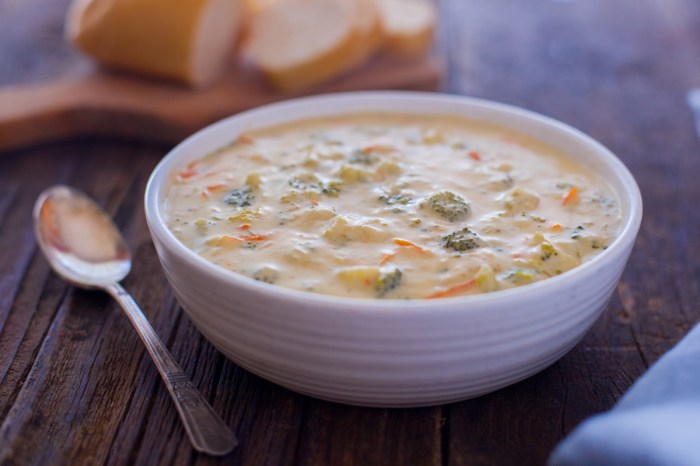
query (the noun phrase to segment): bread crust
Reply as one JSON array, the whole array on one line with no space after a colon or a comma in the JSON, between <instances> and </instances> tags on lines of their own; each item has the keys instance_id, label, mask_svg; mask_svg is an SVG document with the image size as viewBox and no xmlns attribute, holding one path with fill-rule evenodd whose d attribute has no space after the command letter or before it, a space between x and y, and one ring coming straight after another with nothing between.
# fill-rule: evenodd
<instances>
[{"instance_id":1,"label":"bread crust","mask_svg":"<svg viewBox=\"0 0 700 466\"><path fill-rule=\"evenodd\" d=\"M190 0L186 1L158 0L76 0L69 10L66 22L66 37L81 50L106 66L174 80L197 86L205 85L216 77L234 45L233 35L237 29L240 18L234 5L238 4L239 0ZM213 33L203 24L213 15L230 16L230 20L224 19L222 23L229 31L217 31L218 35L230 36L225 43L216 42L216 47L200 47L201 34ZM205 61L197 60L197 53L213 53L217 56ZM196 64L206 62L211 69L202 70L196 69ZM208 10L213 5L225 11L213 12Z\"/></svg>"}]
</instances>

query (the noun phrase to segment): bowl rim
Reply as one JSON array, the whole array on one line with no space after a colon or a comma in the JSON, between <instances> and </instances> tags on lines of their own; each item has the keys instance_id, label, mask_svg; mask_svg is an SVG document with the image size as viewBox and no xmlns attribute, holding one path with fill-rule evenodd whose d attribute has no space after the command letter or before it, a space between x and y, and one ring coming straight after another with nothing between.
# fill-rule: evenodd
<instances>
[{"instance_id":1,"label":"bowl rim","mask_svg":"<svg viewBox=\"0 0 700 466\"><path fill-rule=\"evenodd\" d=\"M290 99L264 105L229 116L195 132L170 150L154 168L147 182L144 199L146 220L155 244L157 239L170 252L201 273L214 276L233 285L246 288L284 300L304 301L327 306L350 306L356 310L372 308L373 313L378 309L393 310L397 309L433 312L437 309L448 308L460 303L459 310L472 305L484 305L493 301L516 301L522 296L543 292L573 280L623 252L626 245L634 244L642 220L643 202L639 188L632 174L620 159L602 144L583 132L563 122L527 109L490 100L459 95L414 91L354 91L317 95ZM629 201L629 214L618 235L604 251L587 261L562 274L522 286L480 294L442 298L433 300L417 299L410 300L361 298L330 295L283 287L260 282L222 267L202 257L187 247L170 231L164 220L159 195L168 180L168 169L192 147L222 128L267 113L292 109L311 104L321 104L356 99L367 99L375 102L383 100L411 99L427 105L438 103L459 103L507 114L547 126L577 139L598 156L612 171L618 179L622 189L613 188L621 201L625 198ZM538 140L548 144L546 139L520 131ZM340 110L337 114L358 112ZM368 109L368 113L381 110ZM610 184L610 177L603 178Z\"/></svg>"}]
</instances>

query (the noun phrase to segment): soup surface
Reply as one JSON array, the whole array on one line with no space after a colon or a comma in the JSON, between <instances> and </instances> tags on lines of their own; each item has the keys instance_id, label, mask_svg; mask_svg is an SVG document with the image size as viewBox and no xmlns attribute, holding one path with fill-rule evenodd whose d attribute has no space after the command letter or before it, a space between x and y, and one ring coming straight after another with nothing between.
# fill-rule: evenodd
<instances>
[{"instance_id":1,"label":"soup surface","mask_svg":"<svg viewBox=\"0 0 700 466\"><path fill-rule=\"evenodd\" d=\"M604 250L617 234L621 224L620 204L603 180L571 159L534 139L499 127L448 116L410 116L395 114L358 114L302 121L243 134L230 144L173 172L165 207L169 229L191 250L222 267L266 283L324 294L366 298L409 299L437 298L488 292L524 285L566 272Z\"/></svg>"}]
</instances>

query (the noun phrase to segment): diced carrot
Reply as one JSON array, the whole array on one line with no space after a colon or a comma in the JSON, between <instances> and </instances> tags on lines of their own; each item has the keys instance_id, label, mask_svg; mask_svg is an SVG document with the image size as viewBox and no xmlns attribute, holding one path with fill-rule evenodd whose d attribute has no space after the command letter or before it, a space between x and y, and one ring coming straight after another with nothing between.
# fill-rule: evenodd
<instances>
[{"instance_id":1,"label":"diced carrot","mask_svg":"<svg viewBox=\"0 0 700 466\"><path fill-rule=\"evenodd\" d=\"M426 249L410 241L403 239L399 238L395 238L393 241L396 245L404 247L408 247L416 250L420 252L426 253L431 252Z\"/></svg>"},{"instance_id":2,"label":"diced carrot","mask_svg":"<svg viewBox=\"0 0 700 466\"><path fill-rule=\"evenodd\" d=\"M243 133L237 138L236 143L248 145L252 144L254 141L252 137L247 134Z\"/></svg>"},{"instance_id":3,"label":"diced carrot","mask_svg":"<svg viewBox=\"0 0 700 466\"><path fill-rule=\"evenodd\" d=\"M247 230L251 228L250 224L243 224L237 228L240 230Z\"/></svg>"},{"instance_id":4,"label":"diced carrot","mask_svg":"<svg viewBox=\"0 0 700 466\"><path fill-rule=\"evenodd\" d=\"M214 185L210 185L205 188L209 191L217 191L224 187L226 185L222 184L216 184Z\"/></svg>"},{"instance_id":5,"label":"diced carrot","mask_svg":"<svg viewBox=\"0 0 700 466\"><path fill-rule=\"evenodd\" d=\"M566 205L572 202L576 199L577 195L577 189L576 187L572 187L562 201L562 205Z\"/></svg>"},{"instance_id":6,"label":"diced carrot","mask_svg":"<svg viewBox=\"0 0 700 466\"><path fill-rule=\"evenodd\" d=\"M551 226L551 229L554 230L561 230L562 228L563 227L559 224L555 224Z\"/></svg>"},{"instance_id":7,"label":"diced carrot","mask_svg":"<svg viewBox=\"0 0 700 466\"><path fill-rule=\"evenodd\" d=\"M398 238L396 238L395 240L394 238L394 243L400 246L407 246L416 247L415 243L410 242L410 241Z\"/></svg>"},{"instance_id":8,"label":"diced carrot","mask_svg":"<svg viewBox=\"0 0 700 466\"><path fill-rule=\"evenodd\" d=\"M477 161L481 161L481 157L479 153L475 151L470 151L469 153L469 157Z\"/></svg>"},{"instance_id":9,"label":"diced carrot","mask_svg":"<svg viewBox=\"0 0 700 466\"><path fill-rule=\"evenodd\" d=\"M379 265L383 265L385 264L394 258L397 254L398 253L394 252L392 253L385 253L379 263Z\"/></svg>"},{"instance_id":10,"label":"diced carrot","mask_svg":"<svg viewBox=\"0 0 700 466\"><path fill-rule=\"evenodd\" d=\"M394 139L387 137L379 137L368 142L370 143L362 147L362 153L369 154L375 152L382 154L387 154L396 150L396 142Z\"/></svg>"},{"instance_id":11,"label":"diced carrot","mask_svg":"<svg viewBox=\"0 0 700 466\"><path fill-rule=\"evenodd\" d=\"M189 163L186 167L186 169L179 173L178 177L182 180L185 180L190 178L196 175L197 173L196 169L195 168L198 161L194 161Z\"/></svg>"},{"instance_id":12,"label":"diced carrot","mask_svg":"<svg viewBox=\"0 0 700 466\"><path fill-rule=\"evenodd\" d=\"M361 149L363 153L368 154L375 152L383 154L389 153L394 151L396 149L388 143L383 143L379 142L365 146Z\"/></svg>"},{"instance_id":13,"label":"diced carrot","mask_svg":"<svg viewBox=\"0 0 700 466\"><path fill-rule=\"evenodd\" d=\"M249 235L241 236L240 238L241 240L246 241L254 241L252 242L259 241L263 241L269 238L269 236L265 235L247 234Z\"/></svg>"},{"instance_id":14,"label":"diced carrot","mask_svg":"<svg viewBox=\"0 0 700 466\"><path fill-rule=\"evenodd\" d=\"M518 141L512 138L508 137L504 137L503 139L502 137L503 142L513 145L520 146L522 146L522 144Z\"/></svg>"},{"instance_id":15,"label":"diced carrot","mask_svg":"<svg viewBox=\"0 0 700 466\"><path fill-rule=\"evenodd\" d=\"M471 279L467 281L456 285L455 285L434 293L425 297L424 299L432 299L448 297L456 295L464 292L470 289L476 283L476 279Z\"/></svg>"}]
</instances>

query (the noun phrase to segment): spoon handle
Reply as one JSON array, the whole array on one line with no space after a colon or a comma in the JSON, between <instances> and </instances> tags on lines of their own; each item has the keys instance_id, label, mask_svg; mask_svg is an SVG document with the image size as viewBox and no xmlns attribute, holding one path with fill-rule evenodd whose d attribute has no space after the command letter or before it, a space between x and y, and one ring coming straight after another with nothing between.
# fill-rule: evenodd
<instances>
[{"instance_id":1,"label":"spoon handle","mask_svg":"<svg viewBox=\"0 0 700 466\"><path fill-rule=\"evenodd\" d=\"M106 291L120 304L142 340L151 356L172 398L192 444L195 450L212 455L225 455L234 449L238 442L235 435L216 413L211 406L196 388L163 344L135 301L120 284L116 283L105 287Z\"/></svg>"}]
</instances>

